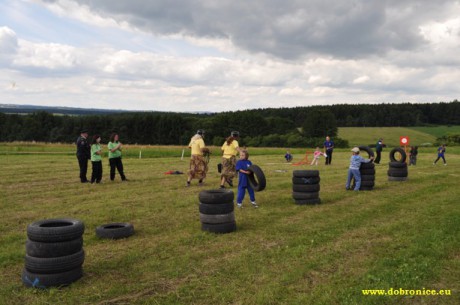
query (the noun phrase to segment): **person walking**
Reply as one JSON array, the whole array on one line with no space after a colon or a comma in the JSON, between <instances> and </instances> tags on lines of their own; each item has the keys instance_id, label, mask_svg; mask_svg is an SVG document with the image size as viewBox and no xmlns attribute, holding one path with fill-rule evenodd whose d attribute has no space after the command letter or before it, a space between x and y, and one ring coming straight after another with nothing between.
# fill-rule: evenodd
<instances>
[{"instance_id":1,"label":"person walking","mask_svg":"<svg viewBox=\"0 0 460 305\"><path fill-rule=\"evenodd\" d=\"M410 151L409 154L409 165L413 165L415 166L416 164L418 152L418 146L412 146Z\"/></svg>"},{"instance_id":2,"label":"person walking","mask_svg":"<svg viewBox=\"0 0 460 305\"><path fill-rule=\"evenodd\" d=\"M354 147L351 151L352 151L352 156L351 156L346 185L346 190L350 189L352 177L355 181L355 186L354 191L359 191L359 190L361 186L361 174L359 168L360 170L361 163L368 163L372 161L373 157L369 158L371 159L366 159L360 156L359 157L360 150L358 147Z\"/></svg>"},{"instance_id":3,"label":"person walking","mask_svg":"<svg viewBox=\"0 0 460 305\"><path fill-rule=\"evenodd\" d=\"M383 139L381 138L377 141L376 146L376 155L377 155L374 162L376 164L380 164L382 149L383 151Z\"/></svg>"},{"instance_id":4,"label":"person walking","mask_svg":"<svg viewBox=\"0 0 460 305\"><path fill-rule=\"evenodd\" d=\"M326 155L321 152L319 147L316 147L316 151L315 149L313 156L313 159L310 165L313 166L313 165L317 166L318 164L319 159L321 155L324 155L326 158Z\"/></svg>"},{"instance_id":5,"label":"person walking","mask_svg":"<svg viewBox=\"0 0 460 305\"><path fill-rule=\"evenodd\" d=\"M91 149L92 174L91 179L91 184L95 183L93 182L100 183L102 179L103 168L102 170L102 149L100 143L102 138L98 135L94 135L92 140Z\"/></svg>"},{"instance_id":6,"label":"person walking","mask_svg":"<svg viewBox=\"0 0 460 305\"><path fill-rule=\"evenodd\" d=\"M434 161L433 165L436 165L437 161L441 158L442 158L445 166L447 165L447 162L446 162L444 154L445 154L446 150L446 146L447 145L443 144L437 149L438 156L436 160Z\"/></svg>"},{"instance_id":7,"label":"person walking","mask_svg":"<svg viewBox=\"0 0 460 305\"><path fill-rule=\"evenodd\" d=\"M334 143L330 138L328 135L326 138L326 140L323 145L324 147L324 152L326 155L325 165L330 165L332 160L332 155L334 147Z\"/></svg>"},{"instance_id":8,"label":"person walking","mask_svg":"<svg viewBox=\"0 0 460 305\"><path fill-rule=\"evenodd\" d=\"M242 209L242 203L245 196L246 189L250 197L250 200L253 207L258 208L258 206L255 200L255 195L254 191L249 182L248 176L252 173L247 169L253 164L249 159L249 153L245 150L240 150L240 160L236 164L236 169L239 173L238 183L237 200L237 206Z\"/></svg>"},{"instance_id":9,"label":"person walking","mask_svg":"<svg viewBox=\"0 0 460 305\"><path fill-rule=\"evenodd\" d=\"M76 154L79 165L80 173L80 177L81 183L87 183L89 182L86 175L87 175L88 161L91 157L90 146L87 139L88 137L88 130L84 129L80 131L80 135L77 139L76 144L77 148L77 152Z\"/></svg>"},{"instance_id":10,"label":"person walking","mask_svg":"<svg viewBox=\"0 0 460 305\"><path fill-rule=\"evenodd\" d=\"M187 186L190 186L191 180L197 178L195 179L199 179L199 185L202 185L208 171L208 167L203 155L207 148L205 146L204 138L205 130L199 129L196 134L192 137L188 146L191 150L191 156L188 173Z\"/></svg>"},{"instance_id":11,"label":"person walking","mask_svg":"<svg viewBox=\"0 0 460 305\"><path fill-rule=\"evenodd\" d=\"M122 160L122 149L123 145L119 140L119 135L116 133L112 133L110 137L110 142L109 140L108 147L109 153L108 153L110 168L110 181L114 181L115 177L116 169L120 176L122 181L127 181L124 171Z\"/></svg>"},{"instance_id":12,"label":"person walking","mask_svg":"<svg viewBox=\"0 0 460 305\"><path fill-rule=\"evenodd\" d=\"M237 140L239 139L239 131L232 131L230 136L225 141L221 148L223 154L222 157L222 168L220 188L225 188L226 181L230 187L233 187L233 179L235 175L236 171L236 157L237 153L241 151Z\"/></svg>"}]
</instances>

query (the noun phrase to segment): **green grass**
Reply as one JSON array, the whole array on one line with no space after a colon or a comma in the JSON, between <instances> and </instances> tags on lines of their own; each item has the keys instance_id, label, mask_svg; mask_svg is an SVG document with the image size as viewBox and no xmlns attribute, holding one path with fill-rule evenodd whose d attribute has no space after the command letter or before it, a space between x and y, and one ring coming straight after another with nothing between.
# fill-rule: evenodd
<instances>
[{"instance_id":1,"label":"green grass","mask_svg":"<svg viewBox=\"0 0 460 305\"><path fill-rule=\"evenodd\" d=\"M438 126L434 127L410 127L410 130L411 129L429 134L434 136L437 138L451 134L460 134L460 126Z\"/></svg>"},{"instance_id":2,"label":"green grass","mask_svg":"<svg viewBox=\"0 0 460 305\"><path fill-rule=\"evenodd\" d=\"M435 143L437 136L429 133L425 130L421 130L412 128L394 127L340 127L338 133L338 137L348 140L350 146L361 145L375 145L379 138L383 138L386 145L390 147L395 147L399 145L400 136L408 136L410 140L410 145L417 145L419 146L424 143Z\"/></svg>"},{"instance_id":3,"label":"green grass","mask_svg":"<svg viewBox=\"0 0 460 305\"><path fill-rule=\"evenodd\" d=\"M244 209L235 211L238 229L235 233L220 235L201 232L198 209L198 194L200 190L218 187L219 177L215 167L220 158L212 158L206 187L198 187L195 180L190 188L185 188L185 175L163 175L168 170L186 170L188 162L177 157L149 158L124 158L124 164L129 183L108 182L107 159L104 159L104 176L102 185L83 185L78 182L78 166L74 156L63 154L7 154L0 156L1 177L0 188L1 233L0 238L0 304L323 304L327 305L360 304L460 304L460 231L459 178L460 150L449 149L447 156L448 166L432 166L435 152L422 150L416 167L411 167L409 180L404 183L388 182L386 178L387 165L377 166L375 191L357 193L343 190L350 153L338 150L334 153L333 166L320 165L322 204L317 206L296 206L291 197L291 170L305 168L284 163L282 154L251 156L252 161L263 169L267 177L267 190L255 194L260 209L250 207L246 198ZM23 287L20 276L24 264L26 227L30 222L53 217L71 217L85 221L84 247L86 254L83 278L69 287L42 291ZM362 296L361 289L389 289L452 289L452 296L393 297ZM113 241L97 239L94 228L107 222L133 222L136 234L128 239ZM303 158L300 152L294 155L295 161Z\"/></svg>"}]
</instances>

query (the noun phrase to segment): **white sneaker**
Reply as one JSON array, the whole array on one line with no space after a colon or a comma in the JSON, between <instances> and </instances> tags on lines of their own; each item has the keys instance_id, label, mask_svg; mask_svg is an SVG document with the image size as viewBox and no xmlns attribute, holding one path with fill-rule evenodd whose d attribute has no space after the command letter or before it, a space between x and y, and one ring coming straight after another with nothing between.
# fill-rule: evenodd
<instances>
[{"instance_id":1,"label":"white sneaker","mask_svg":"<svg viewBox=\"0 0 460 305\"><path fill-rule=\"evenodd\" d=\"M448 163L444 163L444 166L448 165L446 164Z\"/></svg>"},{"instance_id":2,"label":"white sneaker","mask_svg":"<svg viewBox=\"0 0 460 305\"><path fill-rule=\"evenodd\" d=\"M237 207L240 208L242 208L242 203L237 203Z\"/></svg>"},{"instance_id":3,"label":"white sneaker","mask_svg":"<svg viewBox=\"0 0 460 305\"><path fill-rule=\"evenodd\" d=\"M258 208L258 206L256 202L255 201L251 202L251 203L254 208Z\"/></svg>"}]
</instances>

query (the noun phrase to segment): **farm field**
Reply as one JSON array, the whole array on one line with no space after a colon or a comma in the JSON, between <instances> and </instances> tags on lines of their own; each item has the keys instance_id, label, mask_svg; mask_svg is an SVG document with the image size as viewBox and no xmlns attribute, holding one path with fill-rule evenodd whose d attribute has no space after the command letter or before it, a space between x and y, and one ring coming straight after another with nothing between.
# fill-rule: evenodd
<instances>
[{"instance_id":1,"label":"farm field","mask_svg":"<svg viewBox=\"0 0 460 305\"><path fill-rule=\"evenodd\" d=\"M451 134L460 134L460 126L439 126L435 127L429 126L431 127L410 127L410 129L430 134L436 137L436 138Z\"/></svg>"},{"instance_id":2,"label":"farm field","mask_svg":"<svg viewBox=\"0 0 460 305\"><path fill-rule=\"evenodd\" d=\"M78 182L78 166L73 153L50 153L53 149L45 147L42 154L6 153L5 145L0 145L0 211L2 216L0 242L0 304L322 304L326 305L363 304L460 304L460 206L458 202L460 195L460 148L449 148L446 155L448 166L432 166L436 148L425 148L420 151L417 167L409 167L409 180L403 183L386 181L388 149L383 152L382 164L376 167L376 188L370 192L345 191L344 187L350 154L349 149L334 151L332 166L325 167L322 158L319 166L322 204L315 206L296 206L291 196L293 170L311 168L307 166L293 166L284 162L284 149L254 149L250 159L264 170L267 180L267 189L256 194L259 209L250 208L247 197L241 210L235 210L238 231L230 234L218 235L202 232L200 228L198 205L198 194L201 190L219 187L219 178L216 168L219 158L212 156L206 185L198 188L196 179L190 188L185 187L186 175L163 175L168 170L187 171L188 158L180 159L181 148L174 148L174 155L151 158L137 158L137 147L124 162L128 182L108 181L108 159L104 158L103 185L82 184ZM36 290L23 287L20 275L24 265L26 226L37 220L56 217L77 218L85 222L84 245L86 255L83 278L70 286L62 289ZM128 239L112 241L97 239L94 228L108 222L132 222L137 233ZM440 296L364 296L362 289L449 289L452 295ZM294 163L303 157L302 150L294 150Z\"/></svg>"}]
</instances>

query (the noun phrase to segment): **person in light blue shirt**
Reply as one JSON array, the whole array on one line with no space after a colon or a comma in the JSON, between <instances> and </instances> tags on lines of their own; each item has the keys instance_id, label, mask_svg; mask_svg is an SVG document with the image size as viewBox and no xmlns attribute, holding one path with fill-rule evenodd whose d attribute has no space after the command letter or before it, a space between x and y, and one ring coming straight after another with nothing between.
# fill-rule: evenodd
<instances>
[{"instance_id":1,"label":"person in light blue shirt","mask_svg":"<svg viewBox=\"0 0 460 305\"><path fill-rule=\"evenodd\" d=\"M358 147L354 147L351 151L352 151L352 156L351 156L346 185L346 189L349 191L352 178L354 178L355 182L355 186L354 191L359 191L361 184L361 175L359 170L361 165L361 163L368 163L372 161L373 157L369 158L371 159L366 159L360 156L359 155L360 151Z\"/></svg>"}]
</instances>

